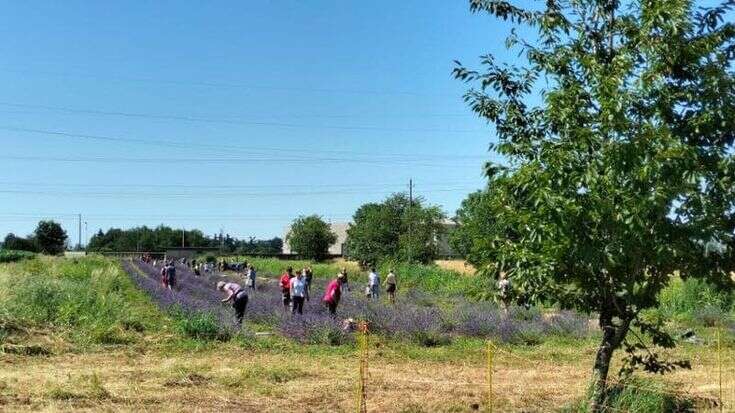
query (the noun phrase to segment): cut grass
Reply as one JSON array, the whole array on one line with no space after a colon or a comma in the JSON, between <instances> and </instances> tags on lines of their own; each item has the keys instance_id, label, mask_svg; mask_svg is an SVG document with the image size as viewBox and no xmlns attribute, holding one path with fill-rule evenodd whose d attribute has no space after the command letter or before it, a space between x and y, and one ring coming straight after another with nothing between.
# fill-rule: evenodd
<instances>
[{"instance_id":1,"label":"cut grass","mask_svg":"<svg viewBox=\"0 0 735 413\"><path fill-rule=\"evenodd\" d=\"M124 411L201 411L226 410L274 412L291 410L295 405L312 412L340 412L353 410L357 370L356 350L349 346L334 347L315 345L303 346L278 337L269 337L253 342L232 341L227 343L213 342L195 349L173 348L166 350L153 348L144 352L118 350L57 355L41 358L13 355L0 356L5 368L0 373L6 410L69 410L84 409ZM423 411L428 412L470 412L484 404L486 376L485 341L476 339L455 340L450 345L431 348L374 338L370 345L368 407L373 412ZM494 376L494 404L496 411L552 411L579 404L587 388L596 343L591 339L583 342L548 341L539 346L503 346L495 353ZM696 395L715 396L717 387L715 369L717 358L711 346L684 345L681 349L682 355L696 355L695 370L677 372L652 384L662 392L685 389ZM622 392L616 403L623 408L637 407L640 413L657 411L645 406L659 406L662 399L651 392L640 394L629 389ZM107 392L94 391L89 372L97 372L99 386ZM721 357L730 361L735 352L728 346ZM733 374L733 365L724 374ZM618 352L614 368L620 364Z\"/></svg>"}]
</instances>

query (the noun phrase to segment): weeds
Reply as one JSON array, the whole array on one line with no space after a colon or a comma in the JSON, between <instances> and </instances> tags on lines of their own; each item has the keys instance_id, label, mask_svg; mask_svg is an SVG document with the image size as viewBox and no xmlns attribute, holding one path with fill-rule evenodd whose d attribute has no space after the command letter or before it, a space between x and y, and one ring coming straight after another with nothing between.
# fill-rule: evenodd
<instances>
[{"instance_id":1,"label":"weeds","mask_svg":"<svg viewBox=\"0 0 735 413\"><path fill-rule=\"evenodd\" d=\"M40 258L21 262L0 268L0 314L4 314L0 329L5 337L14 332L6 327L16 325L49 327L63 331L66 337L79 344L127 344L133 342L146 330L160 326L160 318L143 293L137 290L125 273L106 259L92 257L76 260Z\"/></svg>"}]
</instances>

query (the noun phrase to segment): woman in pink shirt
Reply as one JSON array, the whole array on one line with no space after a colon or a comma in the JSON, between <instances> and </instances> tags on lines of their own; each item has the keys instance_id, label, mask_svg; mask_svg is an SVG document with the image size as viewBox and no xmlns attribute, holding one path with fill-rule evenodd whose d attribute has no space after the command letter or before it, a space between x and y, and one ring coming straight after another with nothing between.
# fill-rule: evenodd
<instances>
[{"instance_id":1,"label":"woman in pink shirt","mask_svg":"<svg viewBox=\"0 0 735 413\"><path fill-rule=\"evenodd\" d=\"M248 300L248 295L246 290L242 288L239 284L230 282L226 284L223 280L217 283L217 289L221 291L226 292L227 296L221 301L225 303L232 300L232 305L235 310L237 321L241 326Z\"/></svg>"},{"instance_id":2,"label":"woman in pink shirt","mask_svg":"<svg viewBox=\"0 0 735 413\"><path fill-rule=\"evenodd\" d=\"M341 297L342 289L342 285L344 281L344 275L340 273L337 278L333 280L327 285L325 293L322 300L328 308L330 314L334 316Z\"/></svg>"}]
</instances>

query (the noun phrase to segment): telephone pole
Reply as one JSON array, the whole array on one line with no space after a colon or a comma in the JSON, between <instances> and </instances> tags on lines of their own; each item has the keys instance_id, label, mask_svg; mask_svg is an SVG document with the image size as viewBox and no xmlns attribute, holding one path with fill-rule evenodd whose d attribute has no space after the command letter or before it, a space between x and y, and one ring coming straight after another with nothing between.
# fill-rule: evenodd
<instances>
[{"instance_id":1,"label":"telephone pole","mask_svg":"<svg viewBox=\"0 0 735 413\"><path fill-rule=\"evenodd\" d=\"M412 261L412 216L413 194L413 181L411 178L409 181L409 209L408 211L409 215L408 220L409 218L408 227L408 262L411 263Z\"/></svg>"},{"instance_id":2,"label":"telephone pole","mask_svg":"<svg viewBox=\"0 0 735 413\"><path fill-rule=\"evenodd\" d=\"M78 250L81 250L82 248L82 215L80 214L78 214Z\"/></svg>"}]
</instances>

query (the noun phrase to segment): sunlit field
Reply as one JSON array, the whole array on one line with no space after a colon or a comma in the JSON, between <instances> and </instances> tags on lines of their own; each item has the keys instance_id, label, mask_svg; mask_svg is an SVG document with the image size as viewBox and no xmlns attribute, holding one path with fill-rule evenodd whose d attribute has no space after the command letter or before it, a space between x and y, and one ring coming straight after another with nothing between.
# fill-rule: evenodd
<instances>
[{"instance_id":1,"label":"sunlit field","mask_svg":"<svg viewBox=\"0 0 735 413\"><path fill-rule=\"evenodd\" d=\"M506 316L492 303L466 299L436 291L402 291L395 308L385 300L370 304L359 293L363 278L355 273L351 297L346 297L335 321L318 304L319 286L303 317L288 315L281 306L273 274L261 272L261 286L253 294L243 330L234 325L232 308L216 301L222 297L213 287L216 279L239 279L233 273L196 277L181 266L178 291L163 290L151 265L135 260L114 261L100 256L80 259L34 258L0 266L2 364L0 372L0 401L3 411L252 411L279 412L296 408L309 412L355 411L357 401L358 355L354 332L342 329L342 318L359 318L371 321L366 399L369 412L457 412L488 411L490 401L496 411L581 411L598 338L594 323L582 315L541 308L511 308ZM711 409L719 396L718 357L723 360L724 400L732 401L732 335L725 329L719 356L710 314L699 314L688 320L682 316L670 324L673 329L693 327L698 339L681 345L671 354L692 360L692 370L677 372L662 379L640 375L619 401L622 411L652 411L673 401L702 410ZM492 393L488 393L488 339L493 342ZM678 286L668 293L686 297L686 286ZM677 309L661 308L662 314Z\"/></svg>"}]
</instances>

